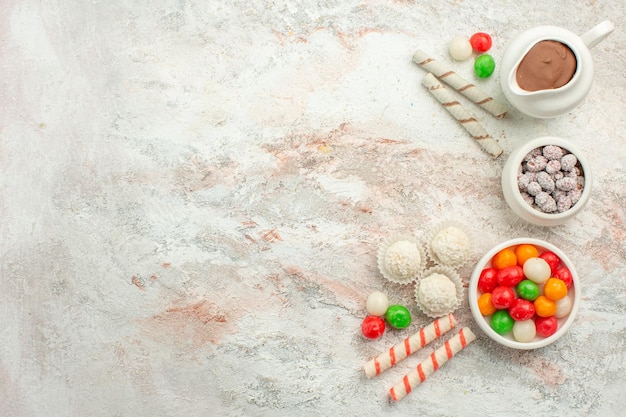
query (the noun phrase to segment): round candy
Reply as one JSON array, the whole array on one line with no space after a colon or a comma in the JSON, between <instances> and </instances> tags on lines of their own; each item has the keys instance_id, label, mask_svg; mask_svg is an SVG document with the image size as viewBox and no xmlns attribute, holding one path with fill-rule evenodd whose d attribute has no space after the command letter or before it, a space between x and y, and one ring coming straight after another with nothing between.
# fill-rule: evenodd
<instances>
[{"instance_id":1,"label":"round candy","mask_svg":"<svg viewBox=\"0 0 626 417\"><path fill-rule=\"evenodd\" d=\"M471 36L469 41L473 49L480 52L486 52L491 48L492 44L492 39L490 35L486 33L482 32L478 32Z\"/></svg>"},{"instance_id":2,"label":"round candy","mask_svg":"<svg viewBox=\"0 0 626 417\"><path fill-rule=\"evenodd\" d=\"M492 303L492 293L484 293L479 297L477 301L478 305L480 311L483 316L488 316L493 314L496 310Z\"/></svg>"},{"instance_id":3,"label":"round candy","mask_svg":"<svg viewBox=\"0 0 626 417\"><path fill-rule=\"evenodd\" d=\"M567 295L568 290L566 285L561 279L557 278L549 278L546 282L543 289L544 295L551 300L555 301L559 300L563 298Z\"/></svg>"},{"instance_id":4,"label":"round candy","mask_svg":"<svg viewBox=\"0 0 626 417\"><path fill-rule=\"evenodd\" d=\"M505 286L515 286L524 279L524 273L522 268L518 265L512 265L497 271L497 275L496 276L498 285Z\"/></svg>"},{"instance_id":5,"label":"round candy","mask_svg":"<svg viewBox=\"0 0 626 417\"><path fill-rule=\"evenodd\" d=\"M385 330L385 324L384 320L380 317L374 316L368 316L363 320L361 328L363 334L366 338L371 339L376 339L382 336Z\"/></svg>"},{"instance_id":6,"label":"round candy","mask_svg":"<svg viewBox=\"0 0 626 417\"><path fill-rule=\"evenodd\" d=\"M523 265L528 258L538 257L538 250L535 246L528 244L521 244L515 249L515 253L517 258L517 262L519 266L523 266Z\"/></svg>"},{"instance_id":7,"label":"round candy","mask_svg":"<svg viewBox=\"0 0 626 417\"><path fill-rule=\"evenodd\" d=\"M567 296L557 301L556 302L556 311L554 316L557 318L562 318L567 316L571 311L573 303L570 297Z\"/></svg>"},{"instance_id":8,"label":"round candy","mask_svg":"<svg viewBox=\"0 0 626 417\"><path fill-rule=\"evenodd\" d=\"M555 278L558 278L562 280L566 285L568 289L572 287L573 282L573 278L570 270L566 267L560 267L555 270L554 274L553 274Z\"/></svg>"},{"instance_id":9,"label":"round candy","mask_svg":"<svg viewBox=\"0 0 626 417\"><path fill-rule=\"evenodd\" d=\"M527 280L523 280L517 285L516 290L519 297L526 300L533 301L539 296L539 289L536 283L530 280L526 279Z\"/></svg>"},{"instance_id":10,"label":"round candy","mask_svg":"<svg viewBox=\"0 0 626 417\"><path fill-rule=\"evenodd\" d=\"M495 62L492 56L488 54L483 54L476 58L474 65L475 74L480 78L486 78L492 75L495 69Z\"/></svg>"},{"instance_id":11,"label":"round candy","mask_svg":"<svg viewBox=\"0 0 626 417\"><path fill-rule=\"evenodd\" d=\"M377 316L384 316L386 312L389 305L389 301L387 296L381 292L376 291L370 294L367 299L366 304L366 309L370 315Z\"/></svg>"},{"instance_id":12,"label":"round candy","mask_svg":"<svg viewBox=\"0 0 626 417\"><path fill-rule=\"evenodd\" d=\"M498 310L492 315L490 324L492 329L497 333L501 335L507 334L512 330L514 323L513 319L506 310Z\"/></svg>"},{"instance_id":13,"label":"round candy","mask_svg":"<svg viewBox=\"0 0 626 417\"><path fill-rule=\"evenodd\" d=\"M467 38L460 36L455 36L449 41L448 46L449 52L451 57L456 60L461 61L466 60L471 57L472 53L472 46Z\"/></svg>"},{"instance_id":14,"label":"round candy","mask_svg":"<svg viewBox=\"0 0 626 417\"><path fill-rule=\"evenodd\" d=\"M516 321L513 326L513 336L517 341L522 342L529 342L533 340L536 335L536 331L535 322L532 320L526 320L522 321Z\"/></svg>"},{"instance_id":15,"label":"round candy","mask_svg":"<svg viewBox=\"0 0 626 417\"><path fill-rule=\"evenodd\" d=\"M515 300L515 294L514 290L510 287L506 286L498 286L492 291L492 295L491 299L492 303L496 309L505 309L511 307L511 306Z\"/></svg>"},{"instance_id":16,"label":"round candy","mask_svg":"<svg viewBox=\"0 0 626 417\"><path fill-rule=\"evenodd\" d=\"M514 252L511 248L506 248L496 253L492 259L492 264L493 268L498 269L502 269L508 266L512 266L517 264L517 258Z\"/></svg>"},{"instance_id":17,"label":"round candy","mask_svg":"<svg viewBox=\"0 0 626 417\"><path fill-rule=\"evenodd\" d=\"M538 317L547 317L552 316L556 313L557 307L555 301L551 300L543 295L539 295L534 301L535 310Z\"/></svg>"},{"instance_id":18,"label":"round candy","mask_svg":"<svg viewBox=\"0 0 626 417\"><path fill-rule=\"evenodd\" d=\"M553 316L549 317L539 317L535 319L535 323L537 334L544 337L548 337L554 334L558 328L558 324L557 319Z\"/></svg>"},{"instance_id":19,"label":"round candy","mask_svg":"<svg viewBox=\"0 0 626 417\"><path fill-rule=\"evenodd\" d=\"M393 305L389 306L386 312L385 317L388 323L393 327L397 329L403 329L409 326L411 322L411 315L409 311L406 307L399 305Z\"/></svg>"},{"instance_id":20,"label":"round candy","mask_svg":"<svg viewBox=\"0 0 626 417\"><path fill-rule=\"evenodd\" d=\"M496 269L492 268L486 268L481 271L477 285L479 290L484 293L488 293L492 291L497 285L497 279L496 277L497 273Z\"/></svg>"},{"instance_id":21,"label":"round candy","mask_svg":"<svg viewBox=\"0 0 626 417\"><path fill-rule=\"evenodd\" d=\"M523 269L524 275L529 279L533 281L538 284L542 284L550 277L551 271L550 266L546 260L540 257L528 259L524 264Z\"/></svg>"},{"instance_id":22,"label":"round candy","mask_svg":"<svg viewBox=\"0 0 626 417\"><path fill-rule=\"evenodd\" d=\"M534 304L530 301L521 298L517 298L509 309L509 313L514 320L519 321L523 321L527 320L532 319L535 313L535 309Z\"/></svg>"},{"instance_id":23,"label":"round candy","mask_svg":"<svg viewBox=\"0 0 626 417\"><path fill-rule=\"evenodd\" d=\"M554 274L560 263L560 259L555 253L548 251L541 254L539 257L545 260L549 265L551 269L551 275L555 275Z\"/></svg>"}]
</instances>

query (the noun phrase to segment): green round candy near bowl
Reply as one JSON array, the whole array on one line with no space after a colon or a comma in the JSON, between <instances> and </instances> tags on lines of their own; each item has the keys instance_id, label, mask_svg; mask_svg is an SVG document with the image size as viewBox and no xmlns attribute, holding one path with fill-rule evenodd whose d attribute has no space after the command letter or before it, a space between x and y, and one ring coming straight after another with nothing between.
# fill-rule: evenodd
<instances>
[{"instance_id":1,"label":"green round candy near bowl","mask_svg":"<svg viewBox=\"0 0 626 417\"><path fill-rule=\"evenodd\" d=\"M474 64L474 70L477 77L482 78L486 78L492 75L495 69L495 63L494 58L488 54L484 54L477 57Z\"/></svg>"},{"instance_id":2,"label":"green round candy near bowl","mask_svg":"<svg viewBox=\"0 0 626 417\"><path fill-rule=\"evenodd\" d=\"M409 311L406 307L399 305L393 305L388 307L387 312L386 310L385 318L389 325L397 329L403 329L409 326L411 322L411 315Z\"/></svg>"}]
</instances>

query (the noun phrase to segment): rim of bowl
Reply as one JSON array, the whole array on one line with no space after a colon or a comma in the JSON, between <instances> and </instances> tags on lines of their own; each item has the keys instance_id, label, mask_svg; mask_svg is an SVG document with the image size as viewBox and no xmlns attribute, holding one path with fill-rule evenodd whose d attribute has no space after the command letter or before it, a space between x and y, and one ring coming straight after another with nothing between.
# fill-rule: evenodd
<instances>
[{"instance_id":1,"label":"rim of bowl","mask_svg":"<svg viewBox=\"0 0 626 417\"><path fill-rule=\"evenodd\" d=\"M495 341L507 347L524 350L536 349L547 346L557 340L566 333L575 319L578 311L580 299L580 280L573 264L567 255L557 247L550 243L540 239L532 238L515 238L501 243L495 246L484 254L476 264L469 281L468 292L468 298L472 315L474 320L485 334ZM539 246L555 253L568 268L572 274L573 282L573 292L574 298L571 311L565 320L553 335L539 340L528 342L519 342L505 337L495 332L489 325L478 309L477 300L477 294L478 290L477 285L480 273L491 258L499 251L505 248L522 244L524 243Z\"/></svg>"},{"instance_id":2,"label":"rim of bowl","mask_svg":"<svg viewBox=\"0 0 626 417\"><path fill-rule=\"evenodd\" d=\"M566 219L577 214L586 204L591 194L592 176L591 169L587 160L581 149L575 144L561 137L553 136L542 136L530 140L519 147L515 151L515 155L509 156L512 158L510 168L515 170L509 181L509 186L513 191L513 195L522 203L521 206L530 213L540 219L550 221L556 221ZM545 213L538 210L531 206L522 199L517 182L517 171L522 162L523 158L533 149L549 145L555 145L566 149L571 153L575 155L583 170L583 175L585 179L583 191L579 200L573 207L561 213Z\"/></svg>"}]
</instances>

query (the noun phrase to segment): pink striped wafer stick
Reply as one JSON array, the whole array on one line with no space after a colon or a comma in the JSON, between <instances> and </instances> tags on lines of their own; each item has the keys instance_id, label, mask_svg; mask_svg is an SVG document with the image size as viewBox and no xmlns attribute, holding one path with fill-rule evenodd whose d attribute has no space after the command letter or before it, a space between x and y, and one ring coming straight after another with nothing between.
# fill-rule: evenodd
<instances>
[{"instance_id":1,"label":"pink striped wafer stick","mask_svg":"<svg viewBox=\"0 0 626 417\"><path fill-rule=\"evenodd\" d=\"M457 323L456 319L451 312L446 316L437 319L411 336L405 339L401 342L393 346L386 351L381 353L364 365L363 369L367 377L371 378L385 371L415 352L421 349L431 342L455 327Z\"/></svg>"},{"instance_id":2,"label":"pink striped wafer stick","mask_svg":"<svg viewBox=\"0 0 626 417\"><path fill-rule=\"evenodd\" d=\"M399 401L407 395L435 371L477 338L468 326L460 330L457 334L446 341L444 345L439 348L432 353L429 358L423 361L413 370L404 376L401 382L393 386L389 391L391 398L395 401Z\"/></svg>"}]
</instances>

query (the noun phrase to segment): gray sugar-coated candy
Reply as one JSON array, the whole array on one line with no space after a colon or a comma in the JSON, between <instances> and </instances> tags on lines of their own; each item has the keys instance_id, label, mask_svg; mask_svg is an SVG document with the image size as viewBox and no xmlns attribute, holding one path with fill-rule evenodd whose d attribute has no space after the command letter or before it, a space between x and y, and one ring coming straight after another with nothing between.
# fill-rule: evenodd
<instances>
[{"instance_id":1,"label":"gray sugar-coated candy","mask_svg":"<svg viewBox=\"0 0 626 417\"><path fill-rule=\"evenodd\" d=\"M557 207L556 202L550 194L546 192L541 192L535 196L535 203L538 208L542 211L547 213L551 213L556 211Z\"/></svg>"},{"instance_id":2,"label":"gray sugar-coated candy","mask_svg":"<svg viewBox=\"0 0 626 417\"><path fill-rule=\"evenodd\" d=\"M554 191L555 187L555 182L550 175L550 174L545 171L542 171L537 173L537 177L536 181L541 187L544 191L550 192Z\"/></svg>"},{"instance_id":3,"label":"gray sugar-coated candy","mask_svg":"<svg viewBox=\"0 0 626 417\"><path fill-rule=\"evenodd\" d=\"M572 203L572 205L575 205L580 199L582 195L582 189L577 189L567 192L567 195L570 199Z\"/></svg>"},{"instance_id":4,"label":"gray sugar-coated candy","mask_svg":"<svg viewBox=\"0 0 626 417\"><path fill-rule=\"evenodd\" d=\"M569 177L565 177L561 179L560 179L555 182L556 186L557 189L565 191L569 191L573 190L577 188L577 181L575 178Z\"/></svg>"},{"instance_id":5,"label":"gray sugar-coated candy","mask_svg":"<svg viewBox=\"0 0 626 417\"><path fill-rule=\"evenodd\" d=\"M549 160L559 160L563 157L564 153L563 149L558 146L554 145L548 145L543 148L542 154L545 157Z\"/></svg>"},{"instance_id":6,"label":"gray sugar-coated candy","mask_svg":"<svg viewBox=\"0 0 626 417\"><path fill-rule=\"evenodd\" d=\"M561 195L555 199L556 203L556 211L560 213L564 212L568 210L573 206L571 198L566 195Z\"/></svg>"},{"instance_id":7,"label":"gray sugar-coated candy","mask_svg":"<svg viewBox=\"0 0 626 417\"><path fill-rule=\"evenodd\" d=\"M532 150L527 154L525 156L523 159L523 162L527 162L537 156L542 155L542 148L536 148Z\"/></svg>"},{"instance_id":8,"label":"gray sugar-coated candy","mask_svg":"<svg viewBox=\"0 0 626 417\"><path fill-rule=\"evenodd\" d=\"M523 200L528 204L532 206L534 205L535 198L526 192L521 192L520 194Z\"/></svg>"},{"instance_id":9,"label":"gray sugar-coated candy","mask_svg":"<svg viewBox=\"0 0 626 417\"><path fill-rule=\"evenodd\" d=\"M564 177L564 173L561 171L559 171L552 174L551 175L551 176L555 181Z\"/></svg>"},{"instance_id":10,"label":"gray sugar-coated candy","mask_svg":"<svg viewBox=\"0 0 626 417\"><path fill-rule=\"evenodd\" d=\"M573 154L567 154L561 158L561 164L562 170L567 171L571 171L576 165L578 161L575 155Z\"/></svg>"},{"instance_id":11,"label":"gray sugar-coated candy","mask_svg":"<svg viewBox=\"0 0 626 417\"><path fill-rule=\"evenodd\" d=\"M549 174L554 174L561 171L561 165L560 160L554 159L553 160L549 160L546 166L545 171Z\"/></svg>"},{"instance_id":12,"label":"gray sugar-coated candy","mask_svg":"<svg viewBox=\"0 0 626 417\"><path fill-rule=\"evenodd\" d=\"M531 176L526 174L523 174L518 176L518 187L520 191L526 191L527 187L532 180L533 180Z\"/></svg>"},{"instance_id":13,"label":"gray sugar-coated candy","mask_svg":"<svg viewBox=\"0 0 626 417\"><path fill-rule=\"evenodd\" d=\"M542 191L542 187L537 182L533 181L534 182L530 182L526 188L526 192L531 195L534 196L538 195Z\"/></svg>"},{"instance_id":14,"label":"gray sugar-coated candy","mask_svg":"<svg viewBox=\"0 0 626 417\"><path fill-rule=\"evenodd\" d=\"M543 155L539 155L537 156L532 158L531 160L527 161L525 165L527 170L532 172L536 172L543 171L545 168L547 164L548 160Z\"/></svg>"}]
</instances>

